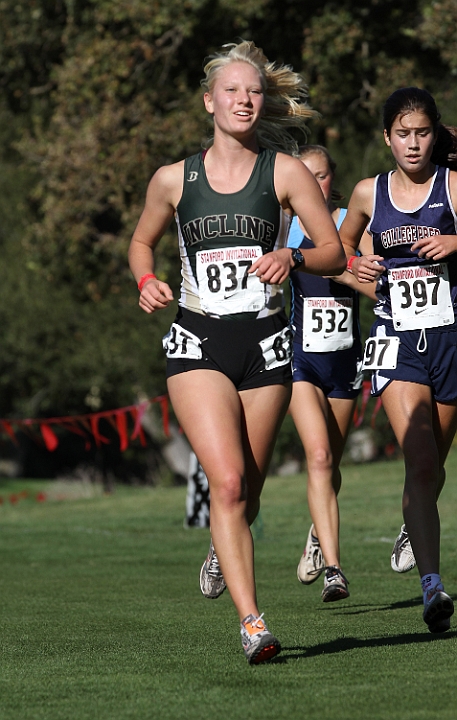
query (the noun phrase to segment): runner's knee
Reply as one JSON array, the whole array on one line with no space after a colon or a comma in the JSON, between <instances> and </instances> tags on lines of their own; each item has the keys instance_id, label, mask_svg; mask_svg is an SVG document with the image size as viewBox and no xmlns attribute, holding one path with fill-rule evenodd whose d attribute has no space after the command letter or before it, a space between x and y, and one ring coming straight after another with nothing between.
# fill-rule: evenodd
<instances>
[{"instance_id":1,"label":"runner's knee","mask_svg":"<svg viewBox=\"0 0 457 720\"><path fill-rule=\"evenodd\" d=\"M320 446L308 453L307 460L308 470L311 472L327 472L332 470L332 455L329 449L324 446Z\"/></svg>"},{"instance_id":2,"label":"runner's knee","mask_svg":"<svg viewBox=\"0 0 457 720\"><path fill-rule=\"evenodd\" d=\"M227 470L224 474L216 483L212 483L210 491L212 504L217 504L227 510L237 506L241 503L245 503L247 498L246 485L244 477L234 470Z\"/></svg>"}]
</instances>

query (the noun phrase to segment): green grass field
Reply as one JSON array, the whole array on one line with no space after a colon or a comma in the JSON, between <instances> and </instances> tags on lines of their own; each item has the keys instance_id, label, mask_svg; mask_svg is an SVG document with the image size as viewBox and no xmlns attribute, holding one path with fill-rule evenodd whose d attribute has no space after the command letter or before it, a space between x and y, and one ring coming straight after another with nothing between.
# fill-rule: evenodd
<instances>
[{"instance_id":1,"label":"green grass field","mask_svg":"<svg viewBox=\"0 0 457 720\"><path fill-rule=\"evenodd\" d=\"M390 550L401 523L402 463L395 462L343 467L343 488L340 496L342 563L350 582L350 599L325 606L321 601L322 578L307 588L297 582L296 568L309 525L304 477L268 478L262 506L263 528L257 530L256 563L260 608L283 647L283 653L270 664L248 667L242 651L236 614L227 592L216 602L201 597L197 577L208 546L209 531L183 528L185 488L135 489L120 487L113 495L37 502L34 496L45 484L31 481L0 481L1 557L1 626L0 720L92 720L245 718L249 720L283 718L374 720L454 720L457 716L455 695L457 619L452 622L451 631L439 637L429 634L422 620L420 588L417 571L399 577L390 570ZM454 449L448 463L448 482L441 499L442 535L442 573L447 591L457 598L456 540L457 536L457 453ZM29 497L11 505L8 494L28 489Z\"/></svg>"}]
</instances>

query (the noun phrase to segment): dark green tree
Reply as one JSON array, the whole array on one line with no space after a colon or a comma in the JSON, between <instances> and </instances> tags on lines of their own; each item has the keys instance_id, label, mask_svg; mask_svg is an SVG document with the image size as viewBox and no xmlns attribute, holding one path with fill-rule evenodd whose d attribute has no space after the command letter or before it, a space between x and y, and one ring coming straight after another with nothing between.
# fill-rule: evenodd
<instances>
[{"instance_id":1,"label":"dark green tree","mask_svg":"<svg viewBox=\"0 0 457 720\"><path fill-rule=\"evenodd\" d=\"M452 30L457 11L450 0L435 3L403 0L305 3L301 0L129 0L32 0L23 4L0 0L0 164L2 183L0 242L4 258L0 290L0 315L3 341L0 350L0 415L25 411L32 397L34 412L82 412L96 387L102 408L130 403L139 389L151 395L165 390L161 341L175 309L148 318L137 309L137 291L127 267L126 248L141 211L148 180L160 165L173 162L199 149L208 131L199 88L203 58L224 44L242 37L255 40L270 58L289 63L306 75L313 107L321 112L321 121L313 123L311 139L328 144L338 163L338 184L348 197L356 180L389 167L389 153L384 150L379 119L383 100L396 86L417 84L428 87L442 103L444 120L452 123L457 101L454 86L457 52ZM174 226L160 244L157 272L177 290L180 282Z\"/></svg>"}]
</instances>

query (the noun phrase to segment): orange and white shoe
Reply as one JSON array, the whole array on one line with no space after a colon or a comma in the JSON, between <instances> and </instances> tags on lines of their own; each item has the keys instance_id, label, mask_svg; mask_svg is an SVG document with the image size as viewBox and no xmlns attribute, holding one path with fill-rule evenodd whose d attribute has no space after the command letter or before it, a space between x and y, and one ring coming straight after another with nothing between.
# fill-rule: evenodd
<instances>
[{"instance_id":1,"label":"orange and white shoe","mask_svg":"<svg viewBox=\"0 0 457 720\"><path fill-rule=\"evenodd\" d=\"M268 629L263 619L263 614L257 617L250 613L240 624L243 648L249 664L258 664L270 659L277 655L281 650L281 646L279 642Z\"/></svg>"}]
</instances>

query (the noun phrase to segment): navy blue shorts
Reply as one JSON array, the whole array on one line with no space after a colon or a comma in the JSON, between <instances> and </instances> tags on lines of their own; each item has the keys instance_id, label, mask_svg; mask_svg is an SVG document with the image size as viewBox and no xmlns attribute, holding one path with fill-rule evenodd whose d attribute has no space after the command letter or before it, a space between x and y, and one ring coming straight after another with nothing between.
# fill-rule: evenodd
<instances>
[{"instance_id":1,"label":"navy blue shorts","mask_svg":"<svg viewBox=\"0 0 457 720\"><path fill-rule=\"evenodd\" d=\"M228 377L239 391L270 385L291 383L292 378L291 363L293 334L284 311L265 318L244 320L217 319L179 308L176 318L163 342L167 357L167 378L177 374L197 369L207 369L219 371Z\"/></svg>"},{"instance_id":2,"label":"navy blue shorts","mask_svg":"<svg viewBox=\"0 0 457 720\"><path fill-rule=\"evenodd\" d=\"M392 380L417 383L428 386L432 389L432 395L437 402L444 403L454 403L457 399L457 323L441 328L431 328L424 331L416 330L399 332L395 330L391 321L379 318L374 324L371 330L370 336L375 336L378 329L384 327L386 336L398 337L400 341L397 359L397 367L393 369L382 369L374 371L372 377L372 395L379 396ZM418 345L424 352L418 351Z\"/></svg>"},{"instance_id":3,"label":"navy blue shorts","mask_svg":"<svg viewBox=\"0 0 457 720\"><path fill-rule=\"evenodd\" d=\"M363 379L361 368L362 354L361 347L359 343L348 349L322 353L304 352L300 344L294 343L294 352L292 365L293 382L308 382L321 389L326 397L349 399L356 398L360 391Z\"/></svg>"}]
</instances>

